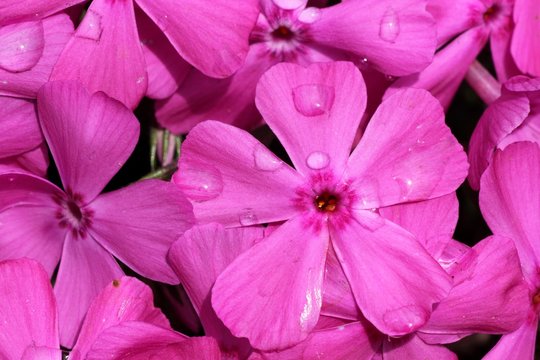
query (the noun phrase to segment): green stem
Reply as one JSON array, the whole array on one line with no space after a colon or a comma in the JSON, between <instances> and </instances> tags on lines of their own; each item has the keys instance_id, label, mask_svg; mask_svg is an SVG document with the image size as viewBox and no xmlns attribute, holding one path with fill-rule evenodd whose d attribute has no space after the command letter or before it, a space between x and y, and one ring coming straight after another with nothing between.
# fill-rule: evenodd
<instances>
[{"instance_id":1,"label":"green stem","mask_svg":"<svg viewBox=\"0 0 540 360\"><path fill-rule=\"evenodd\" d=\"M174 172L175 172L177 168L176 165L170 165L165 167L154 170L142 177L140 180L151 179L156 179L169 180Z\"/></svg>"}]
</instances>

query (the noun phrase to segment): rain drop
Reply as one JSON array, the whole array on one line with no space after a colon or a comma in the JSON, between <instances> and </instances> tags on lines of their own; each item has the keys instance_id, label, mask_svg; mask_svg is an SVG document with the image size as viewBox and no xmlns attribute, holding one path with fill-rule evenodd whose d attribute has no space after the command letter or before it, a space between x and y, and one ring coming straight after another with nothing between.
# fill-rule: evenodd
<instances>
[{"instance_id":1,"label":"rain drop","mask_svg":"<svg viewBox=\"0 0 540 360\"><path fill-rule=\"evenodd\" d=\"M310 7L305 9L299 14L298 20L306 24L311 24L319 20L321 16L321 10L317 8L313 7Z\"/></svg>"},{"instance_id":2,"label":"rain drop","mask_svg":"<svg viewBox=\"0 0 540 360\"><path fill-rule=\"evenodd\" d=\"M78 37L89 39L97 41L100 39L103 29L101 24L102 16L94 11L88 10L83 19L77 30L76 35Z\"/></svg>"},{"instance_id":3,"label":"rain drop","mask_svg":"<svg viewBox=\"0 0 540 360\"><path fill-rule=\"evenodd\" d=\"M239 216L239 221L242 226L249 226L257 224L258 220L256 216L251 208L245 208L247 209L243 209Z\"/></svg>"},{"instance_id":4,"label":"rain drop","mask_svg":"<svg viewBox=\"0 0 540 360\"><path fill-rule=\"evenodd\" d=\"M293 99L296 110L303 115L311 117L325 114L332 108L335 95L334 87L318 84L308 84L299 86L293 89Z\"/></svg>"},{"instance_id":5,"label":"rain drop","mask_svg":"<svg viewBox=\"0 0 540 360\"><path fill-rule=\"evenodd\" d=\"M261 144L257 144L253 152L254 162L256 168L263 171L274 171L278 169L282 166L283 162Z\"/></svg>"},{"instance_id":6,"label":"rain drop","mask_svg":"<svg viewBox=\"0 0 540 360\"><path fill-rule=\"evenodd\" d=\"M392 177L397 183L399 187L402 201L408 201L414 184L413 180L409 178L404 178L396 176Z\"/></svg>"},{"instance_id":7,"label":"rain drop","mask_svg":"<svg viewBox=\"0 0 540 360\"><path fill-rule=\"evenodd\" d=\"M208 166L206 167L199 167L196 169L180 169L178 174L175 174L175 182L189 199L198 202L207 201L217 197L223 192L223 182L221 174L216 167Z\"/></svg>"},{"instance_id":8,"label":"rain drop","mask_svg":"<svg viewBox=\"0 0 540 360\"><path fill-rule=\"evenodd\" d=\"M366 69L367 68L369 64L369 60L365 57L362 57L361 59L360 57L359 64L362 69Z\"/></svg>"},{"instance_id":9,"label":"rain drop","mask_svg":"<svg viewBox=\"0 0 540 360\"><path fill-rule=\"evenodd\" d=\"M314 170L318 170L326 168L329 164L330 163L330 159L329 155L323 152L317 151L310 153L306 160L306 163L308 167Z\"/></svg>"},{"instance_id":10,"label":"rain drop","mask_svg":"<svg viewBox=\"0 0 540 360\"><path fill-rule=\"evenodd\" d=\"M386 11L383 16L380 22L379 37L383 40L392 43L394 43L399 35L400 31L399 20L398 16L394 9L390 7Z\"/></svg>"},{"instance_id":11,"label":"rain drop","mask_svg":"<svg viewBox=\"0 0 540 360\"><path fill-rule=\"evenodd\" d=\"M387 311L383 316L383 321L387 327L391 328L393 332L400 334L405 334L413 332L424 324L427 319L425 312L420 306L413 305L409 305L396 309Z\"/></svg>"}]
</instances>

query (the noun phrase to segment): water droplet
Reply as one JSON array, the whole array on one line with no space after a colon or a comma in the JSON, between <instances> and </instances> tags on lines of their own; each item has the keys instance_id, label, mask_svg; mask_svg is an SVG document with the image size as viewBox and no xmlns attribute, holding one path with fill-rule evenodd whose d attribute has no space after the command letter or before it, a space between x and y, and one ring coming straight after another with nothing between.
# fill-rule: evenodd
<instances>
[{"instance_id":1,"label":"water droplet","mask_svg":"<svg viewBox=\"0 0 540 360\"><path fill-rule=\"evenodd\" d=\"M279 7L286 10L293 10L298 8L305 4L308 1L304 0L273 0L274 4Z\"/></svg>"},{"instance_id":2,"label":"water droplet","mask_svg":"<svg viewBox=\"0 0 540 360\"><path fill-rule=\"evenodd\" d=\"M243 209L239 216L239 221L242 226L249 226L254 225L258 223L258 220L256 216L251 208L245 208L247 209Z\"/></svg>"},{"instance_id":3,"label":"water droplet","mask_svg":"<svg viewBox=\"0 0 540 360\"><path fill-rule=\"evenodd\" d=\"M210 166L200 167L196 169L182 169L175 175L174 180L187 197L196 202L208 201L217 197L223 192L223 182L221 174L217 168Z\"/></svg>"},{"instance_id":4,"label":"water droplet","mask_svg":"<svg viewBox=\"0 0 540 360\"><path fill-rule=\"evenodd\" d=\"M12 72L19 72L28 71L36 65L42 56L45 43L43 26L41 22L26 22L12 24L0 27L0 44L2 44L2 57L0 57L0 68Z\"/></svg>"},{"instance_id":5,"label":"water droplet","mask_svg":"<svg viewBox=\"0 0 540 360\"><path fill-rule=\"evenodd\" d=\"M404 335L412 332L424 325L427 320L427 314L420 306L414 305L409 305L396 309L387 311L383 316L383 321L388 328L389 326L392 335Z\"/></svg>"},{"instance_id":6,"label":"water droplet","mask_svg":"<svg viewBox=\"0 0 540 360\"><path fill-rule=\"evenodd\" d=\"M332 108L335 96L335 92L333 87L320 84L310 84L299 86L293 89L293 99L296 110L303 115L311 117L324 114Z\"/></svg>"},{"instance_id":7,"label":"water droplet","mask_svg":"<svg viewBox=\"0 0 540 360\"><path fill-rule=\"evenodd\" d=\"M310 153L306 160L306 163L308 167L314 170L318 170L326 168L329 164L330 163L330 159L329 155L323 152L317 151Z\"/></svg>"},{"instance_id":8,"label":"water droplet","mask_svg":"<svg viewBox=\"0 0 540 360\"><path fill-rule=\"evenodd\" d=\"M359 64L362 69L366 69L367 68L369 64L369 60L365 57L362 57L361 59L360 57Z\"/></svg>"},{"instance_id":9,"label":"water droplet","mask_svg":"<svg viewBox=\"0 0 540 360\"><path fill-rule=\"evenodd\" d=\"M401 197L401 201L405 201L409 200L409 197L413 189L413 187L414 183L412 179L408 178L403 178L398 176L394 176L393 179L397 182L400 189Z\"/></svg>"},{"instance_id":10,"label":"water droplet","mask_svg":"<svg viewBox=\"0 0 540 360\"><path fill-rule=\"evenodd\" d=\"M141 76L137 78L136 83L136 84L140 85L139 84L143 83L146 78L144 77L146 76Z\"/></svg>"},{"instance_id":11,"label":"water droplet","mask_svg":"<svg viewBox=\"0 0 540 360\"><path fill-rule=\"evenodd\" d=\"M8 180L10 181L8 182L13 182L14 180L13 176L12 178L11 176Z\"/></svg>"},{"instance_id":12,"label":"water droplet","mask_svg":"<svg viewBox=\"0 0 540 360\"><path fill-rule=\"evenodd\" d=\"M94 11L88 10L83 19L81 23L77 29L76 36L79 37L98 41L100 39L103 29L101 24L102 16Z\"/></svg>"},{"instance_id":13,"label":"water droplet","mask_svg":"<svg viewBox=\"0 0 540 360\"><path fill-rule=\"evenodd\" d=\"M0 84L4 85L8 85L10 83L6 80L2 80L1 79Z\"/></svg>"},{"instance_id":14,"label":"water droplet","mask_svg":"<svg viewBox=\"0 0 540 360\"><path fill-rule=\"evenodd\" d=\"M386 80L390 82L393 82L395 79L395 77L391 75L386 74L385 77Z\"/></svg>"},{"instance_id":15,"label":"water droplet","mask_svg":"<svg viewBox=\"0 0 540 360\"><path fill-rule=\"evenodd\" d=\"M298 17L298 20L302 22L307 24L311 24L319 20L321 16L321 10L317 8L313 7L308 7L302 11Z\"/></svg>"},{"instance_id":16,"label":"water droplet","mask_svg":"<svg viewBox=\"0 0 540 360\"><path fill-rule=\"evenodd\" d=\"M384 14L380 22L379 35L381 39L388 42L393 43L395 42L400 32L399 19L397 14L393 8L389 7Z\"/></svg>"},{"instance_id":17,"label":"water droplet","mask_svg":"<svg viewBox=\"0 0 540 360\"><path fill-rule=\"evenodd\" d=\"M260 144L257 144L253 152L255 167L260 170L265 171L274 171L278 169L282 166L283 162L267 149L267 148Z\"/></svg>"}]
</instances>

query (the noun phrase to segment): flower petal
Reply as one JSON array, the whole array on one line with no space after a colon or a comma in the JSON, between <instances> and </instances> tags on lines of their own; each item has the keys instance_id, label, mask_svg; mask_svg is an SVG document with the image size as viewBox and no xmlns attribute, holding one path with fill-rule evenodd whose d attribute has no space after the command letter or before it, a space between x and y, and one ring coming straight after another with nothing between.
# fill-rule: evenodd
<instances>
[{"instance_id":1,"label":"flower petal","mask_svg":"<svg viewBox=\"0 0 540 360\"><path fill-rule=\"evenodd\" d=\"M34 67L42 56L45 44L43 24L37 20L33 22L26 22L11 24L6 26L0 27L0 42L3 46L0 50L0 69L12 72L20 72L27 71Z\"/></svg>"},{"instance_id":2,"label":"flower petal","mask_svg":"<svg viewBox=\"0 0 540 360\"><path fill-rule=\"evenodd\" d=\"M146 69L148 77L148 87L146 93L147 96L153 99L164 99L172 95L177 89L179 85L189 73L191 66L177 53L163 33L139 8L136 8L136 16L138 31L146 65Z\"/></svg>"},{"instance_id":3,"label":"flower petal","mask_svg":"<svg viewBox=\"0 0 540 360\"><path fill-rule=\"evenodd\" d=\"M0 97L0 131L1 137L0 158L3 158L20 154L32 150L41 144L43 139L37 118L37 115L34 103L26 100L8 97Z\"/></svg>"},{"instance_id":4,"label":"flower petal","mask_svg":"<svg viewBox=\"0 0 540 360\"><path fill-rule=\"evenodd\" d=\"M41 145L25 153L16 156L0 159L0 174L8 172L27 173L30 175L36 175L40 177L45 177L49 163L48 154L48 148L43 142Z\"/></svg>"},{"instance_id":5,"label":"flower petal","mask_svg":"<svg viewBox=\"0 0 540 360\"><path fill-rule=\"evenodd\" d=\"M306 68L290 63L282 63L273 67L262 76L257 87L256 100L257 107L270 127L284 146L297 170L304 175L325 168L331 168L340 174L349 156L355 134L366 105L366 87L360 72L352 63L345 62L316 63Z\"/></svg>"},{"instance_id":6,"label":"flower petal","mask_svg":"<svg viewBox=\"0 0 540 360\"><path fill-rule=\"evenodd\" d=\"M208 77L194 69L189 74L176 93L170 98L156 104L156 118L161 125L175 133L186 133L197 124L208 119L215 119L248 130L253 128L260 123L261 117L256 108L254 103L256 84L263 73L278 61L268 54L267 44L255 44L250 47L245 63L232 77L225 79L216 79Z\"/></svg>"},{"instance_id":7,"label":"flower petal","mask_svg":"<svg viewBox=\"0 0 540 360\"><path fill-rule=\"evenodd\" d=\"M263 238L263 227L246 227L229 229L225 230L221 225L214 224L196 226L184 233L171 247L168 258L171 265L177 274L202 322L206 335L215 338L219 343L221 348L229 352L239 352L247 355L252 349L245 339L239 339L234 337L218 318L211 306L210 299L210 293L216 279L235 258L250 248L258 241ZM203 272L199 270L203 268L207 270Z\"/></svg>"},{"instance_id":8,"label":"flower petal","mask_svg":"<svg viewBox=\"0 0 540 360\"><path fill-rule=\"evenodd\" d=\"M434 20L426 9L426 2L421 0L363 0L362 2L354 1L347 1L321 10L321 18L311 25L310 34L319 44L353 53L356 57L365 58L377 70L386 74L397 76L407 75L421 71L431 62L437 45L436 28Z\"/></svg>"},{"instance_id":9,"label":"flower petal","mask_svg":"<svg viewBox=\"0 0 540 360\"><path fill-rule=\"evenodd\" d=\"M105 287L93 301L89 308L74 349L75 352L80 359L85 359L91 347L102 332L109 328L126 322L139 321L155 325L166 329L170 328L169 322L159 309L154 307L152 290L149 287L138 280L134 278L125 276L119 279L114 280Z\"/></svg>"},{"instance_id":10,"label":"flower petal","mask_svg":"<svg viewBox=\"0 0 540 360\"><path fill-rule=\"evenodd\" d=\"M540 211L540 189L538 185L538 179L540 179L540 149L536 143L520 142L509 145L504 151L497 151L490 166L486 170L481 180L479 201L482 213L493 234L510 237L515 242L526 278L533 279L536 275L540 257L540 220L537 215Z\"/></svg>"},{"instance_id":11,"label":"flower petal","mask_svg":"<svg viewBox=\"0 0 540 360\"><path fill-rule=\"evenodd\" d=\"M180 235L194 224L194 220L191 205L178 188L173 184L158 180L146 180L131 185L125 188L99 196L90 206L95 212L92 226L89 230L93 237L104 247L127 265L144 276L159 281L174 284L178 283L178 278L167 262L166 257L171 245Z\"/></svg>"},{"instance_id":12,"label":"flower petal","mask_svg":"<svg viewBox=\"0 0 540 360\"><path fill-rule=\"evenodd\" d=\"M492 160L494 151L504 138L510 134L525 121L530 112L530 105L526 94L504 92L502 96L489 105L481 117L471 137L469 147L469 159L471 166L468 178L470 184L473 189L478 190L480 185L480 180L481 176Z\"/></svg>"},{"instance_id":13,"label":"flower petal","mask_svg":"<svg viewBox=\"0 0 540 360\"><path fill-rule=\"evenodd\" d=\"M57 360L62 358L62 351L59 347L59 345L55 348L36 346L33 345L26 348L20 360L37 360L35 359L44 360Z\"/></svg>"},{"instance_id":14,"label":"flower petal","mask_svg":"<svg viewBox=\"0 0 540 360\"><path fill-rule=\"evenodd\" d=\"M379 217L378 221L371 219L369 227L353 220L342 229L331 228L331 238L338 258L348 279L362 314L382 332L391 336L401 336L414 331L423 326L430 316L433 304L438 302L447 295L451 287L451 279L411 234L387 220ZM365 218L374 214L359 211L357 215L359 220L365 223Z\"/></svg>"},{"instance_id":15,"label":"flower petal","mask_svg":"<svg viewBox=\"0 0 540 360\"><path fill-rule=\"evenodd\" d=\"M440 302L427 323L420 331L424 333L446 334L491 333L499 334L515 330L524 322L528 312L530 303L528 287L524 281L519 262L518 255L511 240L500 236L492 236L478 243L472 250L477 256L473 263L465 262L465 266L454 268L450 273L454 279L458 279L447 297ZM460 274L466 272L466 277Z\"/></svg>"},{"instance_id":16,"label":"flower petal","mask_svg":"<svg viewBox=\"0 0 540 360\"><path fill-rule=\"evenodd\" d=\"M144 58L137 31L133 4L132 0L121 1L93 0L76 31L66 46L54 68L50 80L78 80L91 92L102 91L131 108L135 108L146 92L147 84L147 79Z\"/></svg>"},{"instance_id":17,"label":"flower petal","mask_svg":"<svg viewBox=\"0 0 540 360\"><path fill-rule=\"evenodd\" d=\"M55 207L54 198L62 195L62 191L53 184L48 181L34 175L19 173L9 173L5 174L0 174L0 211L16 206L26 205L53 208Z\"/></svg>"},{"instance_id":18,"label":"flower petal","mask_svg":"<svg viewBox=\"0 0 540 360\"><path fill-rule=\"evenodd\" d=\"M46 347L59 348L57 311L55 299L48 275L40 264L34 261L26 259L6 261L0 263L0 312L0 355L6 359L21 359L26 348L33 345Z\"/></svg>"},{"instance_id":19,"label":"flower petal","mask_svg":"<svg viewBox=\"0 0 540 360\"><path fill-rule=\"evenodd\" d=\"M72 81L49 82L41 88L38 97L38 108L41 125L58 169L65 189L81 195L86 203L94 199L128 158L136 144L139 133L139 123L133 114L121 104L102 93L89 94L79 83Z\"/></svg>"},{"instance_id":20,"label":"flower petal","mask_svg":"<svg viewBox=\"0 0 540 360\"><path fill-rule=\"evenodd\" d=\"M444 122L444 112L438 101L425 90L417 89L399 90L393 95L382 102L367 127L363 136L348 162L348 176L354 180L359 190L360 206L365 209L376 208L404 202L430 199L455 191L467 175L468 166L465 153Z\"/></svg>"},{"instance_id":21,"label":"flower petal","mask_svg":"<svg viewBox=\"0 0 540 360\"><path fill-rule=\"evenodd\" d=\"M75 237L69 232L65 241L61 261L54 289L58 303L59 313L60 335L61 344L65 347L72 348L77 338L84 318L92 301L104 287L124 274L112 256L89 236L83 238Z\"/></svg>"},{"instance_id":22,"label":"flower petal","mask_svg":"<svg viewBox=\"0 0 540 360\"><path fill-rule=\"evenodd\" d=\"M24 257L37 260L42 264L51 277L61 257L63 243L67 230L60 227L56 219L57 208L45 206L33 206L23 205L5 209L0 212L0 259L16 259Z\"/></svg>"},{"instance_id":23,"label":"flower petal","mask_svg":"<svg viewBox=\"0 0 540 360\"><path fill-rule=\"evenodd\" d=\"M248 338L253 347L266 351L282 349L293 345L305 339L316 324L320 312L325 259L328 245L328 231L317 232L306 226L302 217L295 217L285 223L268 237L240 255L217 279L212 292L212 304L218 316L235 336Z\"/></svg>"},{"instance_id":24,"label":"flower petal","mask_svg":"<svg viewBox=\"0 0 540 360\"><path fill-rule=\"evenodd\" d=\"M540 76L540 63L538 60L540 57L540 52L537 40L534 35L540 32L540 23L538 20L540 16L540 10L537 3L533 0L516 0L513 13L515 26L512 37L511 52L515 61L521 72L530 74L536 76Z\"/></svg>"},{"instance_id":25,"label":"flower petal","mask_svg":"<svg viewBox=\"0 0 540 360\"><path fill-rule=\"evenodd\" d=\"M92 360L110 359L115 360L133 360L162 359L179 360L188 359L221 360L221 352L215 340L209 337L186 338L181 334L142 322L132 321L107 329L98 339L85 359Z\"/></svg>"},{"instance_id":26,"label":"flower petal","mask_svg":"<svg viewBox=\"0 0 540 360\"><path fill-rule=\"evenodd\" d=\"M315 331L310 334L308 338L299 344L289 349L273 353L265 353L264 358L269 360L292 359L342 359L371 360L377 350L381 345L384 337L374 329L368 323L365 327L361 322L356 322L334 328L321 331Z\"/></svg>"},{"instance_id":27,"label":"flower petal","mask_svg":"<svg viewBox=\"0 0 540 360\"><path fill-rule=\"evenodd\" d=\"M286 220L298 212L293 203L296 189L303 184L303 179L291 168L245 131L214 121L207 121L198 125L190 132L182 146L182 153L179 163L179 169L173 176L173 181L193 203L196 218L202 223L217 222L229 227L237 227Z\"/></svg>"},{"instance_id":28,"label":"flower petal","mask_svg":"<svg viewBox=\"0 0 540 360\"><path fill-rule=\"evenodd\" d=\"M437 345L429 345L422 341L418 336L411 335L403 338L393 338L383 342L383 354L384 360L420 359L454 360L457 360L457 356L448 349L443 346Z\"/></svg>"},{"instance_id":29,"label":"flower petal","mask_svg":"<svg viewBox=\"0 0 540 360\"><path fill-rule=\"evenodd\" d=\"M6 71L0 68L0 95L12 96L30 98L35 98L39 88L49 80L54 65L57 61L61 53L68 41L73 31L73 24L69 17L65 14L60 14L41 20L43 21L31 23L36 24L43 28L43 33L44 43L43 52L38 62L29 71L17 72Z\"/></svg>"},{"instance_id":30,"label":"flower petal","mask_svg":"<svg viewBox=\"0 0 540 360\"><path fill-rule=\"evenodd\" d=\"M526 322L517 330L507 335L503 335L499 341L483 359L484 360L498 360L502 359L509 360L515 360L534 359L538 325L538 320L537 316L532 316L532 318Z\"/></svg>"},{"instance_id":31,"label":"flower petal","mask_svg":"<svg viewBox=\"0 0 540 360\"><path fill-rule=\"evenodd\" d=\"M53 14L76 4L83 2L85 0L50 0L46 1L36 0L27 0L23 2L16 0L3 0L0 4L0 24L4 24L18 22L25 20L39 18Z\"/></svg>"},{"instance_id":32,"label":"flower petal","mask_svg":"<svg viewBox=\"0 0 540 360\"><path fill-rule=\"evenodd\" d=\"M458 219L458 209L459 205L455 192L438 198L418 202L401 204L379 209L380 214L385 218L399 225L416 236L416 237L435 259L439 259L445 249L452 238Z\"/></svg>"},{"instance_id":33,"label":"flower petal","mask_svg":"<svg viewBox=\"0 0 540 360\"><path fill-rule=\"evenodd\" d=\"M193 0L184 0L179 2L164 0L136 0L137 3L152 20L158 25L181 56L190 63L208 76L221 78L229 76L239 68L243 63L248 51L248 37L255 23L258 13L258 0L246 0L241 2L224 0L215 0L210 3Z\"/></svg>"}]
</instances>

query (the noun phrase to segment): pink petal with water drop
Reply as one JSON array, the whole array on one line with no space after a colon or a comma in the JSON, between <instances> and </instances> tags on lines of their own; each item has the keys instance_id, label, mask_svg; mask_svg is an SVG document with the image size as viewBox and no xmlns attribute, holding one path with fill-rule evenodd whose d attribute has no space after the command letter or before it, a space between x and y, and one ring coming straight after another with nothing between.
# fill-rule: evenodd
<instances>
[{"instance_id":1,"label":"pink petal with water drop","mask_svg":"<svg viewBox=\"0 0 540 360\"><path fill-rule=\"evenodd\" d=\"M273 57L267 55L267 44L254 44L250 48L244 65L231 77L224 79L216 79L206 76L195 69L191 71L176 93L170 98L156 104L156 117L159 123L164 127L175 133L186 133L195 125L207 119L214 119L249 130L260 124L261 117L256 108L254 103L256 83L265 71L278 61Z\"/></svg>"},{"instance_id":2,"label":"pink petal with water drop","mask_svg":"<svg viewBox=\"0 0 540 360\"><path fill-rule=\"evenodd\" d=\"M43 24L36 20L35 22L29 22L17 23L0 27L0 42L2 46L0 50L0 68L10 72L16 73L30 70L36 65L43 54L45 44Z\"/></svg>"},{"instance_id":3,"label":"pink petal with water drop","mask_svg":"<svg viewBox=\"0 0 540 360\"><path fill-rule=\"evenodd\" d=\"M148 77L148 87L146 93L147 96L153 99L164 99L170 97L177 89L179 85L189 73L191 66L177 53L163 33L140 9L136 8L136 17L138 30L146 65L146 69Z\"/></svg>"},{"instance_id":4,"label":"pink petal with water drop","mask_svg":"<svg viewBox=\"0 0 540 360\"><path fill-rule=\"evenodd\" d=\"M123 262L137 272L151 279L171 284L178 284L178 278L166 260L167 252L175 240L195 223L191 205L179 189L173 184L159 180L144 180L136 183L122 189L104 194L91 203L91 207L94 212L92 224L89 231L99 243Z\"/></svg>"},{"instance_id":5,"label":"pink petal with water drop","mask_svg":"<svg viewBox=\"0 0 540 360\"><path fill-rule=\"evenodd\" d=\"M37 118L37 114L34 102L10 97L0 97L0 141L2 145L0 148L0 158L4 158L24 153L33 149L40 145L43 139Z\"/></svg>"},{"instance_id":6,"label":"pink petal with water drop","mask_svg":"<svg viewBox=\"0 0 540 360\"><path fill-rule=\"evenodd\" d=\"M350 153L355 133L366 106L366 88L360 72L352 63L341 62L317 63L306 68L290 63L282 63L273 67L263 75L257 86L256 103L263 117L285 148L297 170L304 175L324 169L340 172L345 165Z\"/></svg>"},{"instance_id":7,"label":"pink petal with water drop","mask_svg":"<svg viewBox=\"0 0 540 360\"><path fill-rule=\"evenodd\" d=\"M206 121L195 127L189 134L183 144L181 157L179 161L179 169L173 176L173 181L193 203L196 218L202 223L217 222L230 227L246 226L263 223L286 220L298 212L292 201L295 195L296 188L303 184L303 179L289 166L271 152L248 133L240 129L214 121Z\"/></svg>"},{"instance_id":8,"label":"pink petal with water drop","mask_svg":"<svg viewBox=\"0 0 540 360\"><path fill-rule=\"evenodd\" d=\"M537 215L540 211L540 189L538 185L538 179L540 179L540 148L536 143L520 142L507 146L505 150L496 152L492 162L485 172L481 180L479 200L482 213L493 234L510 237L515 242L526 278L532 279L536 277L540 253L540 220Z\"/></svg>"},{"instance_id":9,"label":"pink petal with water drop","mask_svg":"<svg viewBox=\"0 0 540 360\"><path fill-rule=\"evenodd\" d=\"M348 279L358 305L363 315L381 331L391 336L401 336L415 331L423 326L431 314L432 306L446 296L451 287L451 279L411 234L387 220L379 217L379 221L371 221L369 228L355 220L350 222L344 229L331 229L332 242L338 258ZM361 222L366 215L360 212L356 215Z\"/></svg>"},{"instance_id":10,"label":"pink petal with water drop","mask_svg":"<svg viewBox=\"0 0 540 360\"><path fill-rule=\"evenodd\" d=\"M381 215L404 228L416 236L416 237L424 246L435 259L439 258L451 240L458 220L458 209L459 205L455 192L447 195L425 201L401 204L379 209Z\"/></svg>"},{"instance_id":11,"label":"pink petal with water drop","mask_svg":"<svg viewBox=\"0 0 540 360\"><path fill-rule=\"evenodd\" d=\"M113 257L94 240L89 236L81 238L68 233L65 241L60 265L54 289L57 299L59 312L60 342L64 347L72 348L75 343L85 316L92 301L102 290L106 286L114 280L123 276L123 272Z\"/></svg>"},{"instance_id":12,"label":"pink petal with water drop","mask_svg":"<svg viewBox=\"0 0 540 360\"><path fill-rule=\"evenodd\" d=\"M56 303L48 275L40 264L27 258L15 260L0 262L0 315L0 353L4 359L21 359L27 347L35 346L59 349L58 321Z\"/></svg>"},{"instance_id":13,"label":"pink petal with water drop","mask_svg":"<svg viewBox=\"0 0 540 360\"><path fill-rule=\"evenodd\" d=\"M325 260L328 244L328 233L324 230L316 232L311 228L307 228L302 217L295 217L284 224L268 237L237 257L218 278L212 291L212 304L218 316L230 330L232 334L238 337L247 337L253 347L264 351L283 349L304 340L315 326L320 312L322 297L322 288Z\"/></svg>"},{"instance_id":14,"label":"pink petal with water drop","mask_svg":"<svg viewBox=\"0 0 540 360\"><path fill-rule=\"evenodd\" d=\"M94 0L91 4L76 31L66 46L54 68L51 80L76 80L80 82L91 92L102 91L121 102L130 108L135 108L146 92L147 84L147 78L144 58L137 31L132 0L122 1Z\"/></svg>"},{"instance_id":15,"label":"pink petal with water drop","mask_svg":"<svg viewBox=\"0 0 540 360\"><path fill-rule=\"evenodd\" d=\"M540 32L540 9L536 0L516 0L513 11L515 27L512 37L511 52L517 65L522 72L530 74L534 76L540 76L540 51L538 48L538 41L535 35Z\"/></svg>"},{"instance_id":16,"label":"pink petal with water drop","mask_svg":"<svg viewBox=\"0 0 540 360\"><path fill-rule=\"evenodd\" d=\"M73 31L73 24L68 16L64 14L60 14L41 20L43 21L32 23L42 26L44 42L43 52L37 63L27 71L17 72L5 71L0 65L0 95L3 95L28 98L35 98L40 87L48 81L52 72L53 68L70 37Z\"/></svg>"},{"instance_id":17,"label":"pink petal with water drop","mask_svg":"<svg viewBox=\"0 0 540 360\"><path fill-rule=\"evenodd\" d=\"M465 152L444 122L444 112L438 101L424 89L406 89L398 92L382 102L368 125L362 138L350 158L348 164L347 176L356 182L350 186L358 188L359 206L365 209L376 208L410 201L431 199L455 191L467 175L468 165Z\"/></svg>"},{"instance_id":18,"label":"pink petal with water drop","mask_svg":"<svg viewBox=\"0 0 540 360\"><path fill-rule=\"evenodd\" d=\"M70 357L74 360L84 359L92 346L101 333L109 328L126 322L139 321L155 325L168 330L170 326L167 319L158 308L154 307L153 293L149 287L138 280L134 278L124 276L114 280L106 286L92 302L89 308L86 316L79 336L73 350L75 355Z\"/></svg>"},{"instance_id":19,"label":"pink petal with water drop","mask_svg":"<svg viewBox=\"0 0 540 360\"><path fill-rule=\"evenodd\" d=\"M401 0L397 1L366 0L362 1L347 1L321 10L321 18L310 26L310 34L317 43L328 47L349 52L360 58L367 58L370 64L377 70L386 74L397 76L409 75L425 68L432 60L437 44L435 23L432 17L426 10L426 2L422 0Z\"/></svg>"},{"instance_id":20,"label":"pink petal with water drop","mask_svg":"<svg viewBox=\"0 0 540 360\"><path fill-rule=\"evenodd\" d=\"M80 83L73 81L59 81L48 83L41 88L38 97L38 107L40 122L46 139L60 174L65 189L81 195L86 203L94 199L122 166L131 153L137 142L139 134L139 124L132 112L120 103L102 93L89 94Z\"/></svg>"},{"instance_id":21,"label":"pink petal with water drop","mask_svg":"<svg viewBox=\"0 0 540 360\"><path fill-rule=\"evenodd\" d=\"M220 78L229 76L237 70L243 63L247 54L249 45L248 41L249 35L254 25L259 11L257 0L246 0L241 2L224 0L215 0L210 3L197 0L184 0L180 2L173 2L166 0L136 0L137 3L165 34L180 55L187 61L208 76Z\"/></svg>"}]
</instances>

